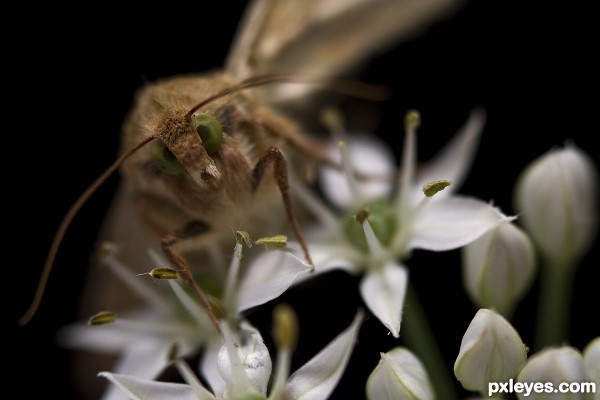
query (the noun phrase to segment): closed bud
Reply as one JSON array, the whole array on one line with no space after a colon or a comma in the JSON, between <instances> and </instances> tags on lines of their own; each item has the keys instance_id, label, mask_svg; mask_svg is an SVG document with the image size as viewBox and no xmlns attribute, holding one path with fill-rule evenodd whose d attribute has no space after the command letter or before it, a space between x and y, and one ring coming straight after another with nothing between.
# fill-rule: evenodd
<instances>
[{"instance_id":1,"label":"closed bud","mask_svg":"<svg viewBox=\"0 0 600 400\"><path fill-rule=\"evenodd\" d=\"M596 388L595 397L589 397L595 400L600 400L600 337L597 337L588 344L585 348L583 352L583 357L584 369L588 380L596 384Z\"/></svg>"},{"instance_id":2,"label":"closed bud","mask_svg":"<svg viewBox=\"0 0 600 400\"><path fill-rule=\"evenodd\" d=\"M597 221L597 196L598 174L594 163L586 153L569 143L564 148L552 150L532 162L520 175L515 189L515 208L520 214L521 221L544 257L559 265L572 264L577 262L589 248L595 237Z\"/></svg>"},{"instance_id":3,"label":"closed bud","mask_svg":"<svg viewBox=\"0 0 600 400\"><path fill-rule=\"evenodd\" d=\"M500 315L490 309L480 309L475 316L464 335L461 344L459 354L454 365L454 373L465 389L487 394L488 382L504 382L515 377L526 360L526 348L519 335L509 322Z\"/></svg>"},{"instance_id":4,"label":"closed bud","mask_svg":"<svg viewBox=\"0 0 600 400\"><path fill-rule=\"evenodd\" d=\"M465 288L474 304L481 308L492 308L504 316L510 315L516 304L526 293L530 287L535 274L535 253L530 240L527 235L512 223L505 223L492 230L466 246L462 250L463 280Z\"/></svg>"},{"instance_id":5,"label":"closed bud","mask_svg":"<svg viewBox=\"0 0 600 400\"><path fill-rule=\"evenodd\" d=\"M521 400L547 400L558 399L581 400L585 399L585 394L577 390L560 393L558 389L561 387L564 392L564 384L573 383L579 384L585 382L585 376L582 355L574 348L565 346L558 348L547 348L537 353L530 358L518 375L517 381L526 384L535 384L539 382L550 384L553 390L550 391L550 385L542 391L533 391L527 396L525 392L517 393L517 397Z\"/></svg>"},{"instance_id":6,"label":"closed bud","mask_svg":"<svg viewBox=\"0 0 600 400\"><path fill-rule=\"evenodd\" d=\"M367 398L371 400L417 400L434 399L434 394L425 368L415 355L405 348L397 347L386 353L381 353L381 358L379 363L369 377L366 385Z\"/></svg>"}]
</instances>

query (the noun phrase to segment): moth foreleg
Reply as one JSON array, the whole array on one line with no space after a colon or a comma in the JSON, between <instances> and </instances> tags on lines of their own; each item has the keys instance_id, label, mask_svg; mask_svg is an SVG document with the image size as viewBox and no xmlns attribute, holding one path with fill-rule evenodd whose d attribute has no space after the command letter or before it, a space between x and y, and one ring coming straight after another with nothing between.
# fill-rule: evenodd
<instances>
[{"instance_id":1,"label":"moth foreleg","mask_svg":"<svg viewBox=\"0 0 600 400\"><path fill-rule=\"evenodd\" d=\"M288 219L291 225L295 235L304 253L306 261L310 264L313 265L305 238L300 228L299 224L292 207L289 191L289 187L287 167L287 163L281 150L274 146L271 146L258 161L253 171L252 177L253 179L252 184L253 190L256 190L267 168L272 162L273 166L273 175L280 191Z\"/></svg>"}]
</instances>

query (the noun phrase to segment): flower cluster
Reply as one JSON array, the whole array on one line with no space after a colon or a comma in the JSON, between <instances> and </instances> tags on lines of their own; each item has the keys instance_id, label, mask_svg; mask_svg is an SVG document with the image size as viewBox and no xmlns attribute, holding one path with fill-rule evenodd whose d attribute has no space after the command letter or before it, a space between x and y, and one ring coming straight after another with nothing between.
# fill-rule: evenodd
<instances>
[{"instance_id":1,"label":"flower cluster","mask_svg":"<svg viewBox=\"0 0 600 400\"><path fill-rule=\"evenodd\" d=\"M370 399L457 399L456 378L465 390L488 397L491 382L590 382L600 386L600 337L581 350L565 345L570 292L577 266L595 237L597 220L597 171L587 153L570 143L533 161L523 172L515 187L515 216L506 215L490 202L458 193L473 162L486 115L482 110L474 110L463 128L428 163L417 164L417 131L421 118L416 110L406 113L404 142L399 166L395 165L388 147L371 136L339 134L329 150L333 162L319 171L319 192L294 179L290 185L297 199L314 218L305 231L314 266L302 261L302 247L281 235L254 241L246 231L234 232L235 245L224 280L211 283L221 288L206 296L206 283L187 279L159 253L149 252L157 267L140 277L119 259L118 244L106 244L101 262L145 302L143 306L121 315L105 311L93 316L88 324L75 324L65 327L59 336L66 347L116 353L120 360L113 370L97 372L110 383L104 399L328 399L352 363L352 355L363 321L375 319L396 339L404 340L394 347L381 350L380 359L364 383L364 396ZM271 336L275 346L268 346L267 332L252 325L250 313L268 303L275 303L288 289L306 284L337 269L358 278L358 290L365 309L351 310L356 316L349 326L304 364L292 369L293 353L302 336L293 306L281 304L274 308ZM464 290L479 310L467 328L454 363L454 378L444 366L424 315L418 313L418 289L411 284L412 252L419 249L439 252L461 249ZM537 342L526 344L510 321L524 296L528 294L539 273L541 282ZM177 370L183 382L166 382L160 377L167 370ZM345 132L338 118L327 119L333 132ZM278 248L257 251L255 242ZM404 314L407 302L415 311ZM199 356L197 368L190 361Z\"/></svg>"}]
</instances>

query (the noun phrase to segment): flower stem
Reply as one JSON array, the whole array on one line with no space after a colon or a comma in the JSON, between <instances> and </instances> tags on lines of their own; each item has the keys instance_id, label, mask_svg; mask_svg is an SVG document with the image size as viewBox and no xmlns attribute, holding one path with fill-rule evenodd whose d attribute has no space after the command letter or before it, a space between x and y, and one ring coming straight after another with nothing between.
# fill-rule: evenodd
<instances>
[{"instance_id":1,"label":"flower stem","mask_svg":"<svg viewBox=\"0 0 600 400\"><path fill-rule=\"evenodd\" d=\"M535 351L540 350L545 347L552 345L560 345L567 337L570 317L569 313L571 302L572 285L574 277L574 270L573 266L556 263L551 261L546 263L541 271L540 284L540 291L535 335Z\"/></svg>"},{"instance_id":2,"label":"flower stem","mask_svg":"<svg viewBox=\"0 0 600 400\"><path fill-rule=\"evenodd\" d=\"M451 369L446 364L426 317L425 311L421 305L414 289L410 283L407 288L406 301L405 299L406 310L403 316L402 329L402 336L411 350L417 355L424 365L434 386L434 390L438 399L452 400L459 400L455 380L449 373Z\"/></svg>"}]
</instances>

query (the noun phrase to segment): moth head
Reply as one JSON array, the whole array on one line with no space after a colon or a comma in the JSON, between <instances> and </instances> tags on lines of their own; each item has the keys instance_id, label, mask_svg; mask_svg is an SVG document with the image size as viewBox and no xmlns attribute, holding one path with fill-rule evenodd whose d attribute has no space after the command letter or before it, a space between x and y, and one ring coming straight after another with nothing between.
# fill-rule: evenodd
<instances>
[{"instance_id":1,"label":"moth head","mask_svg":"<svg viewBox=\"0 0 600 400\"><path fill-rule=\"evenodd\" d=\"M158 125L156 135L157 139L152 144L151 152L153 161L156 167L164 173L170 175L180 175L188 172L195 182L204 187L208 184L215 184L222 177L212 158L219 150L223 140L223 132L220 124L213 116L203 113L164 116Z\"/></svg>"}]
</instances>

